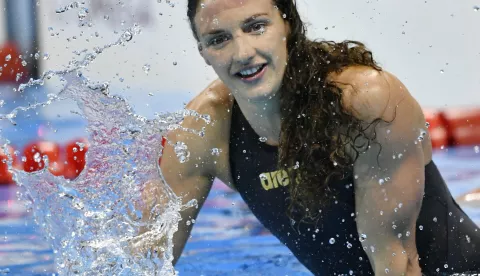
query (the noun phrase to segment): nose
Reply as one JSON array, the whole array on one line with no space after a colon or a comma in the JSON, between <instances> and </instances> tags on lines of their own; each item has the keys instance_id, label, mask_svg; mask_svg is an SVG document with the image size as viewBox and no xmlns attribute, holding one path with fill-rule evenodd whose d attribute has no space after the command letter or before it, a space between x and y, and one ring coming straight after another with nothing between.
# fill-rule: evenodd
<instances>
[{"instance_id":1,"label":"nose","mask_svg":"<svg viewBox=\"0 0 480 276\"><path fill-rule=\"evenodd\" d=\"M235 63L239 63L241 65L248 65L252 60L255 57L256 53L255 47L252 45L247 36L237 36L234 40L235 47L234 51L233 60Z\"/></svg>"}]
</instances>

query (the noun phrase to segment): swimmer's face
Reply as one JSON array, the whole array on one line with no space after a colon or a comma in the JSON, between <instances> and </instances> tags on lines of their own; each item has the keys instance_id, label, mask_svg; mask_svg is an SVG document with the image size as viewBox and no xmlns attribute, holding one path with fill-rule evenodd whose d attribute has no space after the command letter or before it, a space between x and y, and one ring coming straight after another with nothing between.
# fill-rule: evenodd
<instances>
[{"instance_id":1,"label":"swimmer's face","mask_svg":"<svg viewBox=\"0 0 480 276\"><path fill-rule=\"evenodd\" d=\"M253 100L260 100L273 95L279 90L285 70L287 59L287 44L288 24L284 20L278 9L274 7L272 0L202 0L195 17L196 32L199 38L199 50L208 65L211 65L221 80L229 87L236 97Z\"/></svg>"}]
</instances>

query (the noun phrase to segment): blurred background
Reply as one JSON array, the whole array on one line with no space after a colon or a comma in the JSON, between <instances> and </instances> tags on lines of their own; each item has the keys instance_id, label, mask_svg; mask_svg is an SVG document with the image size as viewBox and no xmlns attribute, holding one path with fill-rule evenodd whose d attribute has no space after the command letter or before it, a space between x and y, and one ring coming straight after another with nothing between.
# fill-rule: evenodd
<instances>
[{"instance_id":1,"label":"blurred background","mask_svg":"<svg viewBox=\"0 0 480 276\"><path fill-rule=\"evenodd\" d=\"M136 23L140 24L143 31L124 46L110 49L102 53L83 73L91 80L110 83L111 93L125 97L138 114L152 118L156 112L181 110L186 103L216 78L214 71L204 63L199 54L186 17L186 1L152 0L0 0L0 114L7 114L18 107L45 101L50 93L57 94L60 90L60 84L56 78L18 93L18 86L31 78L36 79L46 70L64 70L69 62L80 57L83 53L116 41L124 30ZM453 1L449 0L424 1L410 0L360 1L356 0L297 0L301 15L308 24L308 36L313 39L340 40L359 40L373 51L374 57L384 69L393 73L405 84L424 109L433 143L437 155L455 148L466 148L469 156L479 160L480 153L480 3L476 0ZM73 178L83 169L82 154L67 155L76 144L86 138L85 124L73 102L63 101L58 104L19 113L14 126L7 120L0 120L1 135L11 141L12 149L20 152L16 166L31 172L40 168L33 160L34 153L39 152L60 163L71 159L70 165L59 165L53 173ZM15 212L12 208L12 189L5 188L0 194L0 202L8 202L0 206L0 216L12 217ZM16 258L0 244L0 272ZM13 182L4 164L0 164L0 186L8 187ZM469 176L477 179L471 187L480 187L480 170L470 170ZM50 253L45 253L47 265L51 265ZM42 264L33 262L38 269ZM23 251L23 261L28 264ZM6 158L2 150L0 157Z\"/></svg>"},{"instance_id":2,"label":"blurred background","mask_svg":"<svg viewBox=\"0 0 480 276\"><path fill-rule=\"evenodd\" d=\"M4 113L19 105L52 93L57 93L59 87L55 80L48 81L41 87L22 93L15 92L13 88L32 77L36 79L43 71L63 69L72 58L79 58L78 53L116 41L123 30L138 22L142 27L142 33L125 46L106 51L86 70L85 75L96 81L110 83L112 92L126 97L139 114L150 117L156 112L178 110L217 77L212 69L205 64L198 53L186 16L186 1L128 0L87 0L81 1L59 0L2 0L0 4L0 60L4 60L8 54L12 59L6 62L0 77L1 97L0 112ZM313 39L341 40L349 39L362 41L371 49L380 65L400 78L419 102L426 109L474 109L480 105L480 37L478 29L480 25L479 1L471 0L456 2L446 0L428 1L408 0L404 1L298 0L298 5L304 19L308 24L308 36ZM37 118L66 120L79 118L71 111L76 109L74 103L64 102L59 105L38 110ZM81 134L71 129L65 134L50 135L48 128L41 133L48 139L64 139L67 135L75 136ZM73 4L75 8L59 13L61 9Z\"/></svg>"}]
</instances>

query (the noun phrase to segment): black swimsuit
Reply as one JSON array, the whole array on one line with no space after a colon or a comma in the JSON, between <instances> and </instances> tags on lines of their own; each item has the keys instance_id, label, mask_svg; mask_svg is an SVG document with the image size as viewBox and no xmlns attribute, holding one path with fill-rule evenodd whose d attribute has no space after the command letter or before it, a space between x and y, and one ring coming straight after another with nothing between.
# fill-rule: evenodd
<instances>
[{"instance_id":1,"label":"black swimsuit","mask_svg":"<svg viewBox=\"0 0 480 276\"><path fill-rule=\"evenodd\" d=\"M321 218L316 225L294 222L285 215L288 202L288 179L285 172L276 168L277 154L277 147L271 146L259 141L259 137L251 127L235 101L233 106L230 139L230 164L235 187L254 214L267 229L292 251L295 256L315 275L364 275L373 275L372 268L358 236L354 214L355 210L353 179L347 179L329 186L336 191L335 201L326 208L322 208ZM423 274L436 275L440 272L450 273L480 271L480 230L458 205L452 197L433 160L425 168L425 193L416 229L416 242Z\"/></svg>"}]
</instances>

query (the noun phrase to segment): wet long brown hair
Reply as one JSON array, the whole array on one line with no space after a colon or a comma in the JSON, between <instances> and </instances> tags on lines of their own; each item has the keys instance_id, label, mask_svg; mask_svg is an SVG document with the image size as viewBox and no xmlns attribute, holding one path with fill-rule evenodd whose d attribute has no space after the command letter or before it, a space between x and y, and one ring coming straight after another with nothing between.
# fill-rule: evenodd
<instances>
[{"instance_id":1,"label":"wet long brown hair","mask_svg":"<svg viewBox=\"0 0 480 276\"><path fill-rule=\"evenodd\" d=\"M280 98L282 117L278 167L287 171L291 180L289 185L291 199L287 214L292 218L300 218L304 221L315 221L318 217L319 211L331 195L329 185L334 185L332 181L348 177L352 171L353 164L357 159L360 152L366 150L375 137L366 133L365 122L362 122L345 110L342 104L342 90L339 85L327 79L330 74L339 73L348 66L357 65L369 66L378 70L382 70L374 60L372 54L361 42L348 40L341 42L309 40L306 36L306 29L297 9L295 0L271 0L290 27L291 31L287 39L288 61L283 79ZM188 0L187 14L194 37L198 40L195 27L194 18L201 0ZM356 141L367 141L360 145ZM379 123L376 119L372 124ZM347 146L351 149L347 153Z\"/></svg>"}]
</instances>

